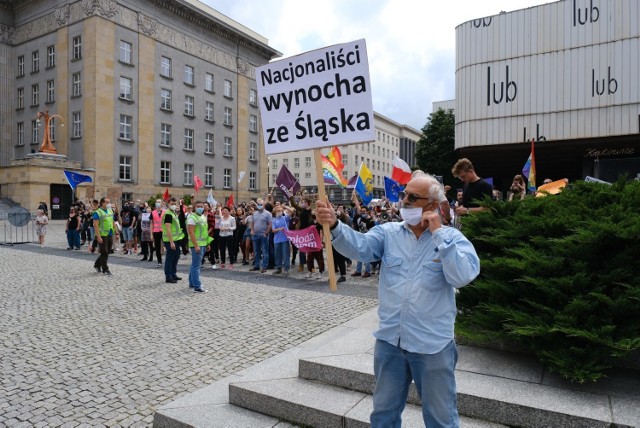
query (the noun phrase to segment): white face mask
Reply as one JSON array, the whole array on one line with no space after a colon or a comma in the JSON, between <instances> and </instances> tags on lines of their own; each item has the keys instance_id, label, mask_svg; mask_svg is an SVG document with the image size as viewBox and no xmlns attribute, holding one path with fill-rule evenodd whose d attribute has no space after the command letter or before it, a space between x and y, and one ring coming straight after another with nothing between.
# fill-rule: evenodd
<instances>
[{"instance_id":1,"label":"white face mask","mask_svg":"<svg viewBox=\"0 0 640 428\"><path fill-rule=\"evenodd\" d=\"M171 210L176 211L177 209L177 205L174 204L170 206Z\"/></svg>"},{"instance_id":2,"label":"white face mask","mask_svg":"<svg viewBox=\"0 0 640 428\"><path fill-rule=\"evenodd\" d=\"M110 203L108 203L106 207L108 209L112 209L112 204Z\"/></svg>"},{"instance_id":3,"label":"white face mask","mask_svg":"<svg viewBox=\"0 0 640 428\"><path fill-rule=\"evenodd\" d=\"M408 224L412 226L416 226L421 222L422 218L422 208L418 207L418 208L400 208L400 214L403 220Z\"/></svg>"}]
</instances>

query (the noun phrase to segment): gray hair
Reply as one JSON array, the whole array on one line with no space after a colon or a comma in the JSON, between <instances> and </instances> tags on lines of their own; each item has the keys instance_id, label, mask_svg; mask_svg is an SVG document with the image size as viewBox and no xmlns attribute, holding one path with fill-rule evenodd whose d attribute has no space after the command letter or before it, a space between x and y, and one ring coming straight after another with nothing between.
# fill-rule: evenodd
<instances>
[{"instance_id":1,"label":"gray hair","mask_svg":"<svg viewBox=\"0 0 640 428\"><path fill-rule=\"evenodd\" d=\"M421 171L416 175L414 170L414 175L411 180L418 179L426 182L427 194L428 197L435 201L442 202L447 200L444 191L443 185L433 176L427 173Z\"/></svg>"}]
</instances>

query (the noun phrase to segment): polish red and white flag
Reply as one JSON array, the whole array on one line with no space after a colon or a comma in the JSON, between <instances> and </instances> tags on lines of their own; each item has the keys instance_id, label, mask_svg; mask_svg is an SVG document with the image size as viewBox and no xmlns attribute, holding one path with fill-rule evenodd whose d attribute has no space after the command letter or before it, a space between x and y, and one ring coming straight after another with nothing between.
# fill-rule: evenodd
<instances>
[{"instance_id":1,"label":"polish red and white flag","mask_svg":"<svg viewBox=\"0 0 640 428\"><path fill-rule=\"evenodd\" d=\"M412 172L408 164L403 160L396 156L392 163L392 174L391 178L395 181L401 185L405 185L410 181Z\"/></svg>"}]
</instances>

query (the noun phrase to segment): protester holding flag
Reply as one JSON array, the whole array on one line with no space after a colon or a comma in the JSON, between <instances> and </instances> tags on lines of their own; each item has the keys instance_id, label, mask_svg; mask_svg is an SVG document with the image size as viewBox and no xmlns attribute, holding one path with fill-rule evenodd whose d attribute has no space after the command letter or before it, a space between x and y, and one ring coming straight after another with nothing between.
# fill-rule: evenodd
<instances>
[{"instance_id":1,"label":"protester holding flag","mask_svg":"<svg viewBox=\"0 0 640 428\"><path fill-rule=\"evenodd\" d=\"M463 158L458 160L452 168L452 174L464 183L462 204L456 205L455 216L463 216L475 211L482 211L485 209L477 203L486 196L492 197L493 190L491 185L476 174L474 167L470 160L466 158Z\"/></svg>"},{"instance_id":2,"label":"protester holding flag","mask_svg":"<svg viewBox=\"0 0 640 428\"><path fill-rule=\"evenodd\" d=\"M427 175L411 179L401 195L403 206L401 212L404 222L389 222L374 228L364 235L338 222L335 212L327 202L317 201L317 217L320 222L330 227L333 246L347 257L368 262L383 260L378 288L379 298L379 329L375 332L374 371L376 382L373 397L373 411L370 417L372 427L401 426L401 415L406 403L406 392L413 379L422 402L423 419L426 426L459 426L455 373L457 352L454 340L455 306L455 291L473 281L480 272L480 261L471 243L455 228L443 227L437 212L443 191L441 185L434 177Z\"/></svg>"}]
</instances>

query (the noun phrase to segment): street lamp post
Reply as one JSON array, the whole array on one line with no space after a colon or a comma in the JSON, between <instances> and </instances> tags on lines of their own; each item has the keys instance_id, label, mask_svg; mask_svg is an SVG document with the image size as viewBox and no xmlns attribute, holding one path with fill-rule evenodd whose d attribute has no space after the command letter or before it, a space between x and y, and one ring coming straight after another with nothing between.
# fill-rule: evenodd
<instances>
[{"instance_id":1,"label":"street lamp post","mask_svg":"<svg viewBox=\"0 0 640 428\"><path fill-rule=\"evenodd\" d=\"M38 112L36 121L39 127L41 123L41 118L44 118L44 134L42 144L39 151L45 153L53 154L57 154L56 148L52 145L50 135L50 124L53 119L58 118L62 121L61 126L64 127L64 120L62 116L58 115L50 115L47 108L44 112Z\"/></svg>"}]
</instances>

